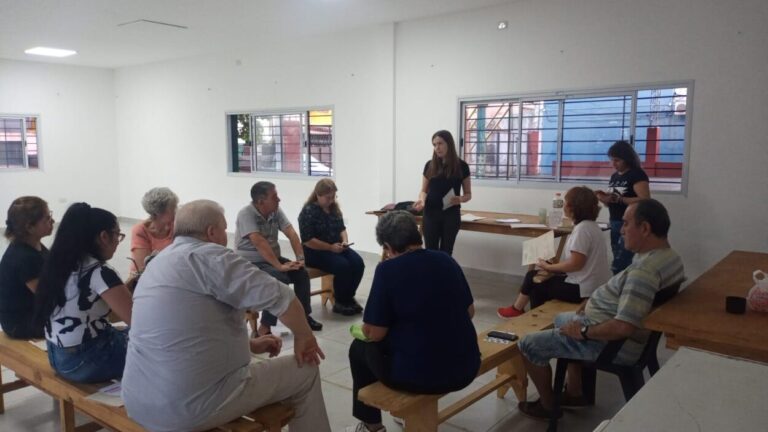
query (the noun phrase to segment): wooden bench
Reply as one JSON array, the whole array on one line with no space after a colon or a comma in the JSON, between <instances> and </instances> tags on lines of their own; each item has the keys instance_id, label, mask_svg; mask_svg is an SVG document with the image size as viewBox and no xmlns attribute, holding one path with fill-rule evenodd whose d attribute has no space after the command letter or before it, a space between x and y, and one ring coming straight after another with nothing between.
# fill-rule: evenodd
<instances>
[{"instance_id":1,"label":"wooden bench","mask_svg":"<svg viewBox=\"0 0 768 432\"><path fill-rule=\"evenodd\" d=\"M482 359L478 376L497 368L496 378L492 381L443 409L438 411L438 401L443 395L425 395L408 393L392 389L379 382L367 386L359 391L358 399L366 404L389 412L394 416L403 418L406 432L436 432L439 424L450 418L495 390L499 398L503 398L511 387L519 400L525 402L527 395L527 377L522 358L516 343L504 344L485 341L488 332L492 330L511 331L521 337L534 332L552 328L554 316L562 312L576 311L579 305L553 300L514 319L503 322L493 328L478 334L478 342Z\"/></svg>"},{"instance_id":2,"label":"wooden bench","mask_svg":"<svg viewBox=\"0 0 768 432\"><path fill-rule=\"evenodd\" d=\"M0 331L0 364L15 372L19 380L4 385L0 374L0 408L4 408L4 393L31 385L43 391L59 401L61 430L65 432L86 432L107 428L115 431L128 432L147 432L141 426L128 417L124 407L112 407L86 398L104 385L79 384L71 383L56 375L49 363L46 352L25 340L15 340L8 337ZM231 432L278 432L293 417L294 411L292 407L278 402L258 409L247 415L212 430ZM95 421L78 426L75 426L75 410L83 413Z\"/></svg>"}]
</instances>

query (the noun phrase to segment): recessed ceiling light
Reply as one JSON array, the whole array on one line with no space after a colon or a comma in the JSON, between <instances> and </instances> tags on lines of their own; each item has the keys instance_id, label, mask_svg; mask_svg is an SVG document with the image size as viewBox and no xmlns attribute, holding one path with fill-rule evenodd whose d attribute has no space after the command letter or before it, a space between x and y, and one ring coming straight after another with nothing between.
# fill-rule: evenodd
<instances>
[{"instance_id":1,"label":"recessed ceiling light","mask_svg":"<svg viewBox=\"0 0 768 432\"><path fill-rule=\"evenodd\" d=\"M508 22L506 21L500 21L497 26L498 31L499 30L503 30L507 28L508 24Z\"/></svg>"},{"instance_id":2,"label":"recessed ceiling light","mask_svg":"<svg viewBox=\"0 0 768 432\"><path fill-rule=\"evenodd\" d=\"M77 52L72 50L61 49L45 47L37 47L25 50L25 53L28 54L45 56L56 57L66 57L77 54Z\"/></svg>"}]
</instances>

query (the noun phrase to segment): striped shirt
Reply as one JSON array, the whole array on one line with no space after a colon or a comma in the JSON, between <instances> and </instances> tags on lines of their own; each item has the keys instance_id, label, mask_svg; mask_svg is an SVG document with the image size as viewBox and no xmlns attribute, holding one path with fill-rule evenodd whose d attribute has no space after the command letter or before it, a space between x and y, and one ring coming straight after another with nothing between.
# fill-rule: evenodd
<instances>
[{"instance_id":1,"label":"striped shirt","mask_svg":"<svg viewBox=\"0 0 768 432\"><path fill-rule=\"evenodd\" d=\"M640 356L650 333L643 328L643 321L650 311L655 295L659 290L680 282L684 279L684 270L682 261L678 254L670 248L660 248L641 254L636 254L631 265L593 292L585 309L585 315L589 325L594 325L613 319L624 321L638 328L628 339L617 356L617 364L631 364Z\"/></svg>"}]
</instances>

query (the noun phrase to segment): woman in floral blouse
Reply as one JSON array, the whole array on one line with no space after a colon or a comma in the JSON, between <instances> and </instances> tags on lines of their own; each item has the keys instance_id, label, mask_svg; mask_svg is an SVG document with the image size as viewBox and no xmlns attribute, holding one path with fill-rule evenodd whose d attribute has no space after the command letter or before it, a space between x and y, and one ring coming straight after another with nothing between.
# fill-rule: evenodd
<instances>
[{"instance_id":1,"label":"woman in floral blouse","mask_svg":"<svg viewBox=\"0 0 768 432\"><path fill-rule=\"evenodd\" d=\"M361 257L349 247L348 238L341 211L336 200L337 187L331 179L320 179L304 206L299 216L300 235L305 255L306 266L317 268L334 275L334 291L335 301L333 312L348 316L361 313L363 309L355 299L354 296L364 273L364 263Z\"/></svg>"}]
</instances>

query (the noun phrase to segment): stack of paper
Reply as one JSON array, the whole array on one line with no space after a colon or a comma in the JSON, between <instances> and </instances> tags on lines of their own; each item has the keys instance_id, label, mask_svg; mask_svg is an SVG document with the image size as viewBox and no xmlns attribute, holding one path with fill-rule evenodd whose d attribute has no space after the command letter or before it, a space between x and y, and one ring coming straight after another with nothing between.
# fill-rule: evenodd
<instances>
[{"instance_id":1,"label":"stack of paper","mask_svg":"<svg viewBox=\"0 0 768 432\"><path fill-rule=\"evenodd\" d=\"M468 214L465 214L461 215L461 220L464 221L471 222L484 219L486 218L482 217L467 213Z\"/></svg>"},{"instance_id":2,"label":"stack of paper","mask_svg":"<svg viewBox=\"0 0 768 432\"><path fill-rule=\"evenodd\" d=\"M496 219L495 221L499 223L507 223L509 224L518 223L522 222L518 219L514 218L510 218L506 219Z\"/></svg>"}]
</instances>

